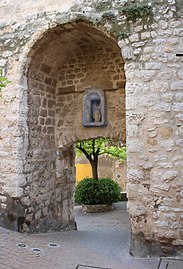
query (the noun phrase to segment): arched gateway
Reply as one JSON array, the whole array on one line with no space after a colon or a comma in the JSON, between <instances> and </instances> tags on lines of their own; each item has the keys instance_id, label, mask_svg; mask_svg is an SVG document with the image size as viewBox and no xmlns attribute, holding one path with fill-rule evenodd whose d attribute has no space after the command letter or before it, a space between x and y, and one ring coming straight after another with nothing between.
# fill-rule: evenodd
<instances>
[{"instance_id":1,"label":"arched gateway","mask_svg":"<svg viewBox=\"0 0 183 269\"><path fill-rule=\"evenodd\" d=\"M166 1L162 0L160 4L156 3L153 7L154 20L148 21L142 19L125 24L131 27L122 29L124 16L121 16L121 1L112 1L111 7L112 13L106 13L99 7L91 5L92 17L84 2L82 14L75 6L72 20L68 14L56 12L48 5L49 13L26 18L26 23L16 16L17 23L9 23L1 28L3 44L2 49L3 60L0 62L12 82L4 93L8 103L1 103L0 134L1 143L0 154L1 177L0 182L0 198L1 204L0 225L9 229L18 230L18 223L28 228L30 232L42 232L75 229L75 223L73 213L73 194L75 182L75 156L74 143L81 140L99 137L110 137L127 143L128 168L127 175L128 207L132 230L131 253L136 256L181 254L183 243L183 224L182 145L182 125L183 119L182 108L182 60L175 55L181 52L183 45L181 8L177 1ZM117 41L104 33L103 29L114 30L120 40L117 46ZM101 28L82 21L81 16L88 16L88 21L93 20ZM145 10L150 9L146 6L140 6ZM127 38L125 32L129 30ZM12 39L8 38L12 33Z\"/></svg>"},{"instance_id":2,"label":"arched gateway","mask_svg":"<svg viewBox=\"0 0 183 269\"><path fill-rule=\"evenodd\" d=\"M30 232L42 232L75 229L75 223L73 213L73 195L75 184L75 154L74 143L91 138L104 137L110 137L125 142L125 85L124 64L120 50L115 41L98 29L83 22L78 23L70 23L59 26L47 31L43 35L33 46L28 55L29 63L27 69L27 91L22 104L22 110L27 106L27 129L25 157L23 171L27 183L22 187L23 193L18 201L12 201L13 212L8 207L3 220L4 226L17 230L17 219L28 224ZM96 102L101 110L101 121L95 122L90 114L94 112L88 111L86 105L92 109ZM88 117L88 124L85 123L85 117ZM85 97L88 92L90 96L89 99Z\"/></svg>"},{"instance_id":3,"label":"arched gateway","mask_svg":"<svg viewBox=\"0 0 183 269\"><path fill-rule=\"evenodd\" d=\"M75 155L73 145L75 142L90 138L99 137L111 137L125 140L125 89L124 91L125 80L123 62L119 48L114 41L95 28L84 23L70 23L52 29L43 35L43 36L33 47L30 54L30 62L28 72L28 93L27 97L28 107L28 141L27 156L25 164L25 172L30 181L30 189L27 199L31 201L30 205L26 205L27 211L26 217L30 218L30 228L32 232L53 230L68 229L74 228L73 205L73 194L75 182ZM84 126L83 117L92 112L85 110L85 103L97 101L97 92L102 93L105 97L106 114L107 122L101 126L100 123L96 124L90 118L91 126ZM91 91L91 100L83 100L86 92ZM23 204L23 212L25 212L25 208ZM102 100L99 100L102 106ZM87 104L92 107L92 104Z\"/></svg>"}]
</instances>

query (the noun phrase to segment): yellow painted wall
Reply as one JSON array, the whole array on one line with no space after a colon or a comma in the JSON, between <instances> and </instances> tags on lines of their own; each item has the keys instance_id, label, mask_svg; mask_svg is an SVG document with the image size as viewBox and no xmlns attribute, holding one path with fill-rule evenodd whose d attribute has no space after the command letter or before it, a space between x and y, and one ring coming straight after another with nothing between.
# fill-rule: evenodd
<instances>
[{"instance_id":1,"label":"yellow painted wall","mask_svg":"<svg viewBox=\"0 0 183 269\"><path fill-rule=\"evenodd\" d=\"M92 177L92 172L91 165L89 164L78 164L74 165L76 166L76 183L80 182L83 178L90 177Z\"/></svg>"}]
</instances>

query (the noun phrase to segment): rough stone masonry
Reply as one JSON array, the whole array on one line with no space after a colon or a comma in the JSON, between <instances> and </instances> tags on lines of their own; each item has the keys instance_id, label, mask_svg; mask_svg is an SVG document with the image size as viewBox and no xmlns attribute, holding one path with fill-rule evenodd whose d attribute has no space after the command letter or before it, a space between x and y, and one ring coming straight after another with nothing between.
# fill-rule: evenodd
<instances>
[{"instance_id":1,"label":"rough stone masonry","mask_svg":"<svg viewBox=\"0 0 183 269\"><path fill-rule=\"evenodd\" d=\"M181 0L138 1L138 5L132 0L110 0L36 1L32 0L22 1L0 0L0 66L11 82L3 92L3 97L0 102L0 195L1 209L0 222L1 226L18 231L18 222L30 232L42 232L75 229L73 210L73 196L75 181L75 154L74 145L77 141L99 137L109 137L126 142L128 159L127 179L128 209L131 220L132 237L130 253L142 257L150 255L171 255L182 254L183 244L183 77L183 58L176 56L183 49L183 13ZM83 97L86 90L95 88L104 92L107 105L107 125L100 127L83 127L82 122Z\"/></svg>"}]
</instances>

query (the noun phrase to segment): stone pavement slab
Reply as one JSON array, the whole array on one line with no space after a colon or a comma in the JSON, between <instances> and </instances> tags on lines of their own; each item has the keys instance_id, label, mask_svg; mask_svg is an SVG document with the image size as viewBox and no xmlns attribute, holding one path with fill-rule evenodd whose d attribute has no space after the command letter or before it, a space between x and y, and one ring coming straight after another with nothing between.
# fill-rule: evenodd
<instances>
[{"instance_id":1,"label":"stone pavement slab","mask_svg":"<svg viewBox=\"0 0 183 269\"><path fill-rule=\"evenodd\" d=\"M183 269L183 257L182 259L174 258L160 258L160 263L159 261L158 269Z\"/></svg>"},{"instance_id":2,"label":"stone pavement slab","mask_svg":"<svg viewBox=\"0 0 183 269\"><path fill-rule=\"evenodd\" d=\"M159 265L159 258L154 258L140 259L134 258L129 255L130 234L130 224L125 203L119 203L115 205L116 208L110 212L87 214L82 214L80 205L75 208L75 214L78 230L74 231L40 234L23 234L7 230L0 228L0 269L77 269L101 268L118 269L157 269ZM181 269L178 267L174 267L174 269ZM158 269L164 269L163 267ZM173 267L167 268L172 269Z\"/></svg>"},{"instance_id":3,"label":"stone pavement slab","mask_svg":"<svg viewBox=\"0 0 183 269\"><path fill-rule=\"evenodd\" d=\"M108 268L94 267L93 266L81 265L79 265L75 268L78 269L110 269Z\"/></svg>"}]
</instances>

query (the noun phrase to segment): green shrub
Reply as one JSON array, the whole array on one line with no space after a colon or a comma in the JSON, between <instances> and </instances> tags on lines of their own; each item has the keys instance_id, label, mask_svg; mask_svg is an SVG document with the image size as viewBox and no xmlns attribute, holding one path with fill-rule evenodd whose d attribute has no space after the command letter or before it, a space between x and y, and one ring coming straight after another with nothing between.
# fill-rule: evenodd
<instances>
[{"instance_id":1,"label":"green shrub","mask_svg":"<svg viewBox=\"0 0 183 269\"><path fill-rule=\"evenodd\" d=\"M76 187L75 194L75 201L80 204L90 205L101 204L107 204L111 205L114 201L115 202L119 201L120 196L120 192L121 190L118 184L110 178L100 178L96 180L97 179L89 178L85 178L81 181L80 181Z\"/></svg>"}]
</instances>

